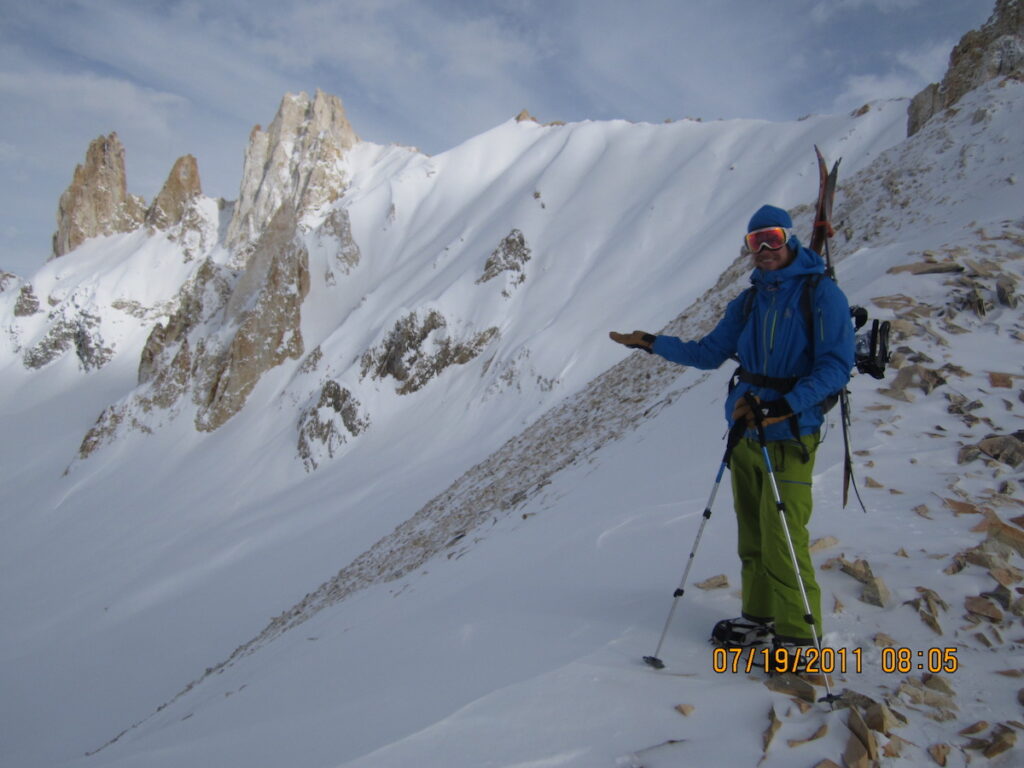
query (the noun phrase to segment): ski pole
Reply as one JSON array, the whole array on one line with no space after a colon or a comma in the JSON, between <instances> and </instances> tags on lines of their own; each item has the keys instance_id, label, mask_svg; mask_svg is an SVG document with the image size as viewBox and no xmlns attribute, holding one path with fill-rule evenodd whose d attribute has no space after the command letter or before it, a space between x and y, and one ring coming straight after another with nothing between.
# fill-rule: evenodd
<instances>
[{"instance_id":1,"label":"ski pole","mask_svg":"<svg viewBox=\"0 0 1024 768\"><path fill-rule=\"evenodd\" d=\"M745 423L741 420L736 422L728 433L726 449L707 503L704 510L701 523L689 555L679 586L674 593L673 601L657 646L653 655L643 657L644 662L656 669L661 669L665 666L659 655L668 631L679 600L685 592L685 586L700 542L707 522L711 517L713 505L725 470L728 466L732 451L745 431Z\"/></svg>"},{"instance_id":2,"label":"ski pole","mask_svg":"<svg viewBox=\"0 0 1024 768\"><path fill-rule=\"evenodd\" d=\"M757 399L748 391L744 396L754 416L758 439L777 510L778 510L783 530L792 562L805 613L804 618L810 629L815 647L821 654L821 645L815 625L815 620L810 606L785 513L785 506L779 491L768 449L763 417L759 409ZM823 675L826 695L822 701L827 701L833 709L837 697L832 693L827 674Z\"/></svg>"}]
</instances>

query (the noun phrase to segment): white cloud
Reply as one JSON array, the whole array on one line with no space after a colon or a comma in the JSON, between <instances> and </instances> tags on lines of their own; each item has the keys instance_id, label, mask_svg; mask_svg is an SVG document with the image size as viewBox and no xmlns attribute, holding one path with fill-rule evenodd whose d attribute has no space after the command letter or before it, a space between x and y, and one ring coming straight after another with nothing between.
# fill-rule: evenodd
<instances>
[{"instance_id":1,"label":"white cloud","mask_svg":"<svg viewBox=\"0 0 1024 768\"><path fill-rule=\"evenodd\" d=\"M417 54L417 48L406 44L401 38L401 28L405 25L408 15L397 0L375 4L306 2L284 5L269 18L254 20L255 29L239 30L221 18L214 23L220 37L237 40L248 54L266 58L268 65L290 71L307 69L324 64L363 67L378 67L386 71L403 62L409 63Z\"/></svg>"},{"instance_id":2,"label":"white cloud","mask_svg":"<svg viewBox=\"0 0 1024 768\"><path fill-rule=\"evenodd\" d=\"M942 42L915 50L903 51L892 57L891 63L880 72L848 76L844 81L842 89L833 104L834 111L843 111L857 107L869 101L891 98L911 98L928 84L939 81L944 77L948 64L949 52L952 47L952 42Z\"/></svg>"},{"instance_id":3,"label":"white cloud","mask_svg":"<svg viewBox=\"0 0 1024 768\"><path fill-rule=\"evenodd\" d=\"M833 105L833 111L842 112L858 107L870 101L914 96L921 86L918 78L897 73L890 73L881 75L858 75L847 78L841 92L836 98Z\"/></svg>"},{"instance_id":4,"label":"white cloud","mask_svg":"<svg viewBox=\"0 0 1024 768\"><path fill-rule=\"evenodd\" d=\"M756 2L738 2L730 4L692 3L604 4L596 8L580 3L572 30L568 31L580 60L581 85L594 100L626 111L619 116L648 119L688 116L711 118L744 116L783 117L793 107L798 80L807 73L808 59L804 47L794 42L809 38L807 22L800 14L780 13L775 6Z\"/></svg>"},{"instance_id":5,"label":"white cloud","mask_svg":"<svg viewBox=\"0 0 1024 768\"><path fill-rule=\"evenodd\" d=\"M251 109L254 94L273 87L278 93L278 99L288 89L287 81L257 55L252 55L252 44L234 21L210 19L206 13L196 19L195 12L187 14L188 4L178 13L160 13L147 4L112 1L100 4L64 3L58 12L45 0L39 0L18 10L19 22L31 29L37 39L26 41L42 54L49 67L96 73L100 77L135 83L158 92L172 93L213 110L238 114ZM179 9L179 4L168 4L171 9Z\"/></svg>"},{"instance_id":6,"label":"white cloud","mask_svg":"<svg viewBox=\"0 0 1024 768\"><path fill-rule=\"evenodd\" d=\"M887 14L910 10L919 6L928 0L821 0L811 10L811 16L816 23L823 23L842 13L864 9L871 10Z\"/></svg>"},{"instance_id":7,"label":"white cloud","mask_svg":"<svg viewBox=\"0 0 1024 768\"><path fill-rule=\"evenodd\" d=\"M53 120L79 118L83 115L101 116L113 125L123 122L129 122L152 134L166 135L170 134L169 115L186 104L186 100L175 94L140 86L125 80L88 73L70 73L34 70L19 72L0 72L0 94L7 100L14 99L31 104L35 113Z\"/></svg>"},{"instance_id":8,"label":"white cloud","mask_svg":"<svg viewBox=\"0 0 1024 768\"><path fill-rule=\"evenodd\" d=\"M953 40L946 40L929 45L917 50L902 52L897 56L898 63L916 75L925 83L937 82L943 78L949 64L950 53L955 44Z\"/></svg>"}]
</instances>

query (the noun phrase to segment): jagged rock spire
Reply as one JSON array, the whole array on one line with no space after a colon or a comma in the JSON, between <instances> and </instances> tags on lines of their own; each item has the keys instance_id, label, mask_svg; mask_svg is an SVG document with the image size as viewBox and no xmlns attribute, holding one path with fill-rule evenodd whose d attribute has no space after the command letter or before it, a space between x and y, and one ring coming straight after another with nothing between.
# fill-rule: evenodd
<instances>
[{"instance_id":1,"label":"jagged rock spire","mask_svg":"<svg viewBox=\"0 0 1024 768\"><path fill-rule=\"evenodd\" d=\"M127 194L125 167L125 151L116 131L106 136L100 136L89 144L84 165L76 166L71 184L60 198L57 215L57 230L53 238L53 257L59 257L72 250L90 237L134 230L141 225L144 217L144 205L141 199Z\"/></svg>"},{"instance_id":2,"label":"jagged rock spire","mask_svg":"<svg viewBox=\"0 0 1024 768\"><path fill-rule=\"evenodd\" d=\"M997 0L992 16L980 29L967 32L950 54L949 66L942 82L929 85L914 97L908 111L908 136L915 134L933 115L957 103L965 94L997 76L1024 75L1024 4L1019 0Z\"/></svg>"},{"instance_id":3,"label":"jagged rock spire","mask_svg":"<svg viewBox=\"0 0 1024 768\"><path fill-rule=\"evenodd\" d=\"M185 155L176 161L163 187L146 213L145 221L148 226L158 229L166 229L181 222L189 203L202 194L201 183L196 158L191 155Z\"/></svg>"},{"instance_id":4,"label":"jagged rock spire","mask_svg":"<svg viewBox=\"0 0 1024 768\"><path fill-rule=\"evenodd\" d=\"M232 249L244 251L252 247L283 203L289 202L298 215L338 198L344 190L345 179L337 164L358 139L347 118L340 99L318 90L311 100L306 93L286 94L273 121L265 132L258 125L253 129L245 156L242 181L238 200L228 229L227 244Z\"/></svg>"}]
</instances>

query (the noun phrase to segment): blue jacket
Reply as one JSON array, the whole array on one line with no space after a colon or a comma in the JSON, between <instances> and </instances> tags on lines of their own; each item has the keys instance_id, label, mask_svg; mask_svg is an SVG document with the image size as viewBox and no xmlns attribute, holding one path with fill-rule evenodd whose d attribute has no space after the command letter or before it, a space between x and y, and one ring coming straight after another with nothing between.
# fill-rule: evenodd
<instances>
[{"instance_id":1,"label":"blue jacket","mask_svg":"<svg viewBox=\"0 0 1024 768\"><path fill-rule=\"evenodd\" d=\"M798 381L784 397L798 417L800 435L817 432L825 418L820 404L826 397L839 391L848 383L854 362L854 335L847 298L832 279L819 279L811 305L815 337L812 347L804 309L801 305L805 276L825 273L825 264L818 254L801 245L788 267L772 271L754 270L750 279L756 290L749 316L745 316L746 295L742 294L730 302L723 318L712 332L700 340L685 342L675 337L657 336L652 351L670 361L702 369L716 369L735 355L745 370L774 378L798 377ZM725 405L725 417L729 421L736 403L748 390L766 402L782 397L782 392L741 382L730 392ZM793 437L789 420L767 427L768 440L785 440Z\"/></svg>"}]
</instances>

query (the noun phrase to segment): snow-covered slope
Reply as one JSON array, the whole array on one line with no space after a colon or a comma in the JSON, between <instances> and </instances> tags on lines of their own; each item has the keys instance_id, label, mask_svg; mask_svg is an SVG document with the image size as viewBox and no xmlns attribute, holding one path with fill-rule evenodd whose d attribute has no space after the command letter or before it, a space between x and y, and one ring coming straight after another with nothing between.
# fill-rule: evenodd
<instances>
[{"instance_id":1,"label":"snow-covered slope","mask_svg":"<svg viewBox=\"0 0 1024 768\"><path fill-rule=\"evenodd\" d=\"M95 315L111 359L90 371L71 352L29 369L23 355L49 331L42 314L14 316L22 283L2 292L2 476L0 739L12 765L448 765L756 764L772 706L782 722L765 764L838 760L847 743L846 713L802 709L742 674L715 674L706 637L709 625L739 605L731 590L689 591L662 654L671 668L657 674L639 662L654 647L721 452L723 371L705 375L623 352L606 340L608 329L649 328L696 336L742 283L742 265L733 264L747 216L765 200L794 208L812 201L816 183L812 144L843 160L835 246L840 282L854 301L899 321L904 364L942 371L947 383L909 403L877 392L875 382L857 377L854 440L869 513L839 510L841 441L834 433L818 455L816 534L839 540L819 558L866 559L893 594L884 608L860 603L858 583L834 567L821 573L824 595L836 595L825 638L835 648L862 649L863 670L835 682L878 699L887 694L907 718L904 765L920 764L929 745L965 742L955 732L974 721L1012 721L1019 680L990 673L1019 664L1020 620L1007 610L998 638L986 627L961 630L964 600L994 586L976 563L947 575L953 556L980 541L976 515L957 515L939 498L987 504L1005 519L1019 514L998 490L1006 465L956 464L960 445L1018 429L1018 387L995 389L987 370L1020 375L1020 313L993 300L997 277L1021 278L1021 83L990 84L903 143L905 102L879 103L859 116L812 117L796 123L505 124L433 159L402 148L357 144L345 159L350 185L341 201L362 256L346 268L320 243L329 208L305 222L311 287L301 313L306 355L263 376L241 411L214 432L198 433L187 413L161 420L151 435L126 431L88 457L75 459L83 436L104 408L131 397L149 328L171 315L179 289L198 269L171 241L138 233L91 241L30 278L35 294L50 310ZM386 349L397 322L433 313L445 320L424 336L421 359L495 329L463 363L424 370L423 385L399 395L403 380L368 375L367 353ZM907 649L958 648L955 707L896 702L905 674L882 673L879 631ZM369 427L318 456L315 471L296 454L296 421L328 379L352 393ZM695 569L695 580L723 572L737 583L729 493L723 490ZM925 251L965 267L990 305L984 317L948 311L974 294L945 274L888 273L891 267L923 260ZM949 604L937 636L904 601L922 599L917 587L932 589ZM944 393L964 395L963 414L948 413ZM787 746L825 724L828 733L807 745ZM487 269L518 253L521 269ZM208 258L227 265L230 255L213 248ZM415 350L402 360L418 371Z\"/></svg>"}]
</instances>

